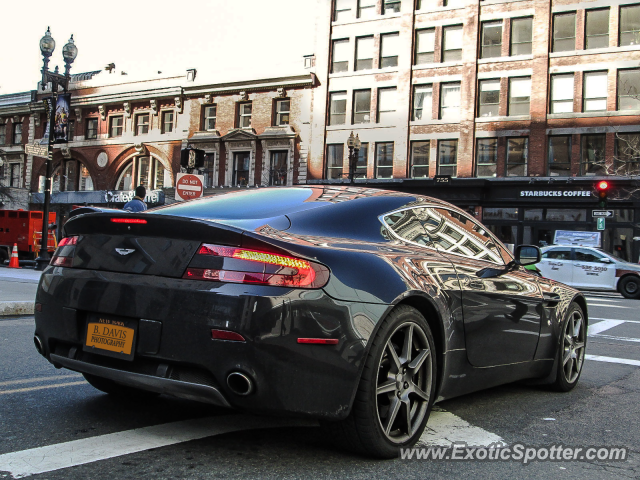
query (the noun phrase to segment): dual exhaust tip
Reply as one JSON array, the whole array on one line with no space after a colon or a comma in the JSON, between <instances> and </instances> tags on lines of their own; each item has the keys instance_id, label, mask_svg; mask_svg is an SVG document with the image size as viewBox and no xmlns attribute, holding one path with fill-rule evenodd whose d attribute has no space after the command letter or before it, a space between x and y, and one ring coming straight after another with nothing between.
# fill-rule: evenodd
<instances>
[{"instance_id":1,"label":"dual exhaust tip","mask_svg":"<svg viewBox=\"0 0 640 480\"><path fill-rule=\"evenodd\" d=\"M35 335L34 338L34 344L36 349L38 353L44 356L45 354L44 347L42 341L39 336Z\"/></svg>"},{"instance_id":2,"label":"dual exhaust tip","mask_svg":"<svg viewBox=\"0 0 640 480\"><path fill-rule=\"evenodd\" d=\"M245 374L240 372L231 372L227 377L227 384L229 388L234 394L242 396L246 396L251 394L254 390L254 384L251 378Z\"/></svg>"}]
</instances>

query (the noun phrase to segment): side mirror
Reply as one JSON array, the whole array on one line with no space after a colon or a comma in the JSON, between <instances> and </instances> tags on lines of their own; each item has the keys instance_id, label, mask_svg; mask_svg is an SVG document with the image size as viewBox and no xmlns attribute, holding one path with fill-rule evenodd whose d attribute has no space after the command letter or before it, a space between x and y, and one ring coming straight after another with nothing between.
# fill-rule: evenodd
<instances>
[{"instance_id":1,"label":"side mirror","mask_svg":"<svg viewBox=\"0 0 640 480\"><path fill-rule=\"evenodd\" d=\"M613 262L608 258L604 257L602 258L601 258L598 260L602 263L609 264Z\"/></svg>"},{"instance_id":2,"label":"side mirror","mask_svg":"<svg viewBox=\"0 0 640 480\"><path fill-rule=\"evenodd\" d=\"M520 245L516 247L514 254L515 256L515 261L517 265L523 266L530 265L540 262L541 258L541 253L540 249L536 246L530 245Z\"/></svg>"}]
</instances>

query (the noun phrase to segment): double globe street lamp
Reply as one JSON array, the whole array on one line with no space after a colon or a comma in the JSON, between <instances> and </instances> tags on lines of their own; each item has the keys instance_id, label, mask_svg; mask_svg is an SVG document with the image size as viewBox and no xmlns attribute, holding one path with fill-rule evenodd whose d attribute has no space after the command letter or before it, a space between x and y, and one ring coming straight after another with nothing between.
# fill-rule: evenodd
<instances>
[{"instance_id":1,"label":"double globe street lamp","mask_svg":"<svg viewBox=\"0 0 640 480\"><path fill-rule=\"evenodd\" d=\"M43 59L43 63L41 87L44 92L50 82L52 95L49 99L45 99L45 109L48 116L49 133L48 142L48 154L46 160L46 175L44 191L44 206L41 245L39 255L36 259L36 270L42 270L49 264L50 258L48 251L48 236L49 226L48 222L52 180L52 147L55 141L54 133L57 101L58 97L57 93L60 86L66 94L70 78L71 65L77 56L78 50L74 42L72 34L68 42L62 49L62 53L65 64L65 70L64 75L60 74L57 65L53 73L48 68L49 60L55 49L55 42L48 27L46 33L40 40L40 48Z\"/></svg>"}]
</instances>

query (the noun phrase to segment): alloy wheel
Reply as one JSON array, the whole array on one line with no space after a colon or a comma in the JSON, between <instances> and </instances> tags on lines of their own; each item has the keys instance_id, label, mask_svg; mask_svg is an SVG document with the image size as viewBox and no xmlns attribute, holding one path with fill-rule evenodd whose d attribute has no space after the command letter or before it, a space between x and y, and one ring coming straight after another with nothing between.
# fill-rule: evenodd
<instances>
[{"instance_id":1,"label":"alloy wheel","mask_svg":"<svg viewBox=\"0 0 640 480\"><path fill-rule=\"evenodd\" d=\"M405 442L413 436L423 421L428 409L433 378L433 363L432 354L426 334L420 326L412 322L407 322L398 326L388 338L378 366L376 392L376 405L380 427L388 440L397 444Z\"/></svg>"},{"instance_id":2,"label":"alloy wheel","mask_svg":"<svg viewBox=\"0 0 640 480\"><path fill-rule=\"evenodd\" d=\"M570 315L565 325L563 336L563 370L566 381L570 384L575 382L580 374L584 360L585 350L585 334L586 330L582 313L579 309L575 309Z\"/></svg>"}]
</instances>

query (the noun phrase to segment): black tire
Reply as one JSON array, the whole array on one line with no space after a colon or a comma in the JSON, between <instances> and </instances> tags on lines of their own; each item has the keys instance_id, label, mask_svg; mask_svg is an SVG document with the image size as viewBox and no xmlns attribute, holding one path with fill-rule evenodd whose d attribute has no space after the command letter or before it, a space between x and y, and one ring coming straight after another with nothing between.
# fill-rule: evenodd
<instances>
[{"instance_id":1,"label":"black tire","mask_svg":"<svg viewBox=\"0 0 640 480\"><path fill-rule=\"evenodd\" d=\"M85 373L83 373L85 380L92 386L97 389L114 397L130 399L151 399L157 397L160 393L146 391L122 385L108 379Z\"/></svg>"},{"instance_id":2,"label":"black tire","mask_svg":"<svg viewBox=\"0 0 640 480\"><path fill-rule=\"evenodd\" d=\"M432 332L425 318L415 309L409 306L400 306L393 310L385 320L372 340L372 345L366 360L351 412L345 420L336 422L322 422L322 427L335 443L346 449L369 456L380 458L398 458L399 449L413 446L420 438L425 428L434 401L437 376L436 353Z\"/></svg>"},{"instance_id":3,"label":"black tire","mask_svg":"<svg viewBox=\"0 0 640 480\"><path fill-rule=\"evenodd\" d=\"M628 275L620 280L618 287L619 292L627 299L636 299L640 298L640 277L631 275Z\"/></svg>"},{"instance_id":4,"label":"black tire","mask_svg":"<svg viewBox=\"0 0 640 480\"><path fill-rule=\"evenodd\" d=\"M569 308L562 324L561 335L558 346L557 356L555 364L557 369L555 381L552 385L553 389L563 392L567 392L573 389L577 384L581 374L584 363L586 347L587 333L585 317L581 307L577 303L572 303Z\"/></svg>"}]
</instances>

